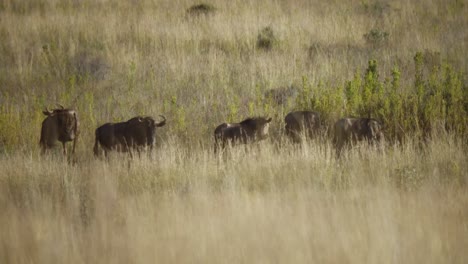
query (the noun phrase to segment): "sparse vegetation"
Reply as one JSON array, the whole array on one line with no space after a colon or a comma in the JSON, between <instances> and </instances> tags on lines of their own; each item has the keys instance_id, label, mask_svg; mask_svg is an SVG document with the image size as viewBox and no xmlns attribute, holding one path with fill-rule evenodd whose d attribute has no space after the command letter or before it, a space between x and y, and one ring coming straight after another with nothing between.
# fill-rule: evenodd
<instances>
[{"instance_id":1,"label":"sparse vegetation","mask_svg":"<svg viewBox=\"0 0 468 264\"><path fill-rule=\"evenodd\" d=\"M364 12L368 14L370 14L374 16L380 17L386 14L391 10L391 6L390 5L387 1L382 1L379 0L375 1L362 1L361 4Z\"/></svg>"},{"instance_id":2,"label":"sparse vegetation","mask_svg":"<svg viewBox=\"0 0 468 264\"><path fill-rule=\"evenodd\" d=\"M377 29L373 29L368 32L369 33L364 34L364 37L367 43L373 47L379 47L386 44L388 40L389 34L390 33Z\"/></svg>"},{"instance_id":3,"label":"sparse vegetation","mask_svg":"<svg viewBox=\"0 0 468 264\"><path fill-rule=\"evenodd\" d=\"M260 30L257 37L257 48L269 51L270 50L272 49L277 42L273 29L269 26Z\"/></svg>"},{"instance_id":4,"label":"sparse vegetation","mask_svg":"<svg viewBox=\"0 0 468 264\"><path fill-rule=\"evenodd\" d=\"M408 262L465 263L468 258L467 204L468 156L468 71L466 31L468 6L458 1L332 1L231 1L199 4L158 0L92 1L47 0L33 1L10 0L0 2L0 206L0 263L191 262L262 262L343 263ZM157 132L157 146L151 156L129 161L125 155L113 152L108 162L93 158L94 130L103 123L123 121L139 114L156 117L160 114L167 116L167 126ZM57 103L76 109L80 119L80 133L75 157L71 163L62 157L60 148L50 155L40 156L39 139L43 108ZM330 135L333 122L344 116L369 116L382 122L387 140L384 151L364 144L353 147L337 160ZM224 158L213 155L213 129L221 123L241 120L249 116L272 116L270 138L248 148L235 147ZM312 110L320 113L327 133L298 146L291 145L284 137L284 116L292 110ZM267 91L293 83L277 96ZM281 104L272 101L281 98Z\"/></svg>"}]
</instances>

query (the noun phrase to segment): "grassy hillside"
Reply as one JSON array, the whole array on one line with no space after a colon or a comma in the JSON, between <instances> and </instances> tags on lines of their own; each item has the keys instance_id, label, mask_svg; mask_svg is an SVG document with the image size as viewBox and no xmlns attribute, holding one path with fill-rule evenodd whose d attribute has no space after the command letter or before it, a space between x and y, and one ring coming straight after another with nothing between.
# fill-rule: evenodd
<instances>
[{"instance_id":1,"label":"grassy hillside","mask_svg":"<svg viewBox=\"0 0 468 264\"><path fill-rule=\"evenodd\" d=\"M468 258L468 200L466 183L468 179L468 86L467 82L468 2L455 0L395 1L210 1L196 11L186 11L199 2L155 0L112 1L108 0L0 0L0 210L0 263L191 262L245 262L358 263L393 262L466 263ZM327 127L342 116L370 116L384 123L387 140L384 150L364 145L357 146L337 159L329 137L325 136L295 147L283 138L283 118L288 111L304 109L320 111ZM158 145L151 156L129 161L125 155L114 154L108 162L93 158L94 129L105 122L126 120L138 114L167 117L168 125L158 130ZM44 107L52 107L57 103L77 109L82 127L76 155L70 163L62 157L59 149L50 155L40 156L38 143ZM239 120L252 115L272 116L271 137L251 148L234 148L224 157L214 157L212 132L219 123ZM279 105L267 90L293 86L297 94Z\"/></svg>"},{"instance_id":2,"label":"grassy hillside","mask_svg":"<svg viewBox=\"0 0 468 264\"><path fill-rule=\"evenodd\" d=\"M395 66L399 69L399 93L411 93L415 90L417 71L414 61L415 54L421 51L421 80L437 84L446 82L445 75L438 77L448 64L464 92L461 96L466 103L467 42L466 23L467 4L460 1L428 1L424 3L403 1L335 1L324 3L317 1L274 2L266 1L235 1L210 3L215 9L212 15L191 15L185 11L194 3L190 1L62 1L40 0L33 3L26 1L2 1L0 31L2 37L0 65L1 104L0 119L1 142L7 146L37 147L38 128L43 117L39 110L57 103L76 108L81 116L83 132L80 149L88 149L96 127L106 121L126 120L137 114L157 115L163 113L173 122L160 133L190 139L208 141L215 126L223 121L237 121L253 114L274 116L279 127L285 112L303 107L294 101L281 107L269 104L263 97L265 90L291 85L301 88L319 86L332 91L344 86L357 75L363 79L369 60L377 60L378 82L390 81ZM336 107L322 110L335 116L356 114L341 100ZM271 45L270 50L257 45L258 39L263 40L265 27L271 30L266 36ZM431 77L434 68L441 69Z\"/></svg>"}]
</instances>

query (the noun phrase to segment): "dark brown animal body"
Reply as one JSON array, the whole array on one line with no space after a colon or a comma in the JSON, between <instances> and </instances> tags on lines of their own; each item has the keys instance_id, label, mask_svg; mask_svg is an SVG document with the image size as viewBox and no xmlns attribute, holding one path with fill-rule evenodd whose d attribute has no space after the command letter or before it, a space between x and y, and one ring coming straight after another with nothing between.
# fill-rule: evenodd
<instances>
[{"instance_id":1,"label":"dark brown animal body","mask_svg":"<svg viewBox=\"0 0 468 264\"><path fill-rule=\"evenodd\" d=\"M50 111L46 108L43 112L47 117L42 123L40 140L40 144L43 154L49 149L55 146L58 141L62 143L63 151L65 156L67 152L65 145L67 141L73 141L72 154L75 152L76 143L78 134L79 122L77 114L75 110L69 109L65 109L62 105L60 109L54 109Z\"/></svg>"},{"instance_id":2,"label":"dark brown animal body","mask_svg":"<svg viewBox=\"0 0 468 264\"><path fill-rule=\"evenodd\" d=\"M107 157L108 151L115 150L121 152L128 152L132 157L132 151L136 150L139 155L143 147L148 147L152 150L154 143L154 138L156 130L156 127L160 127L164 126L166 122L166 118L162 115L163 121L156 123L154 119L150 117L145 117L137 116L125 122L113 123L107 123L96 129L95 134L94 155L99 156L99 145L101 146Z\"/></svg>"},{"instance_id":3,"label":"dark brown animal body","mask_svg":"<svg viewBox=\"0 0 468 264\"><path fill-rule=\"evenodd\" d=\"M286 134L293 142L297 143L301 142L301 138L311 138L315 135L319 133L320 127L320 114L316 112L308 111L296 111L288 113L285 117L285 128Z\"/></svg>"},{"instance_id":4,"label":"dark brown animal body","mask_svg":"<svg viewBox=\"0 0 468 264\"><path fill-rule=\"evenodd\" d=\"M269 129L269 124L272 119L270 118L258 117L253 118L249 118L239 123L224 123L220 125L216 128L214 132L215 144L215 154L219 148L224 149L230 142L232 145L239 144L246 144L262 140L268 137Z\"/></svg>"},{"instance_id":5,"label":"dark brown animal body","mask_svg":"<svg viewBox=\"0 0 468 264\"><path fill-rule=\"evenodd\" d=\"M341 152L344 146L348 144L366 140L370 143L377 142L381 141L384 138L381 124L377 121L373 119L367 118L344 118L339 120L335 123L334 132L335 132L334 139L336 147L338 152Z\"/></svg>"}]
</instances>

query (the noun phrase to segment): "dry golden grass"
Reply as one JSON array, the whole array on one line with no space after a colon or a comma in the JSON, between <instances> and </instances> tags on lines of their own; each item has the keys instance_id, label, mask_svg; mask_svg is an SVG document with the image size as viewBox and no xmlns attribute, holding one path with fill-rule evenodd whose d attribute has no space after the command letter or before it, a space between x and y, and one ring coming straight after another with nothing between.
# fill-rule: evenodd
<instances>
[{"instance_id":1,"label":"dry golden grass","mask_svg":"<svg viewBox=\"0 0 468 264\"><path fill-rule=\"evenodd\" d=\"M41 157L36 154L16 154L0 158L0 206L3 212L0 218L0 255L5 263L39 263L62 262L75 263L106 262L133 263L170 262L174 263L271 262L321 263L326 262L367 263L383 262L428 263L463 263L467 261L468 231L468 196L466 186L468 165L466 153L459 141L449 137L430 142L422 149L410 142L403 146L388 147L384 152L364 146L357 147L337 161L329 144L315 141L297 148L286 144L279 150L272 144L263 141L260 149L233 148L227 159L213 157L211 149L199 148L188 150L176 145L162 145L152 158L145 157L131 161L129 168L124 156L115 155L107 162L80 155L74 165L68 164L60 155Z\"/></svg>"},{"instance_id":2,"label":"dry golden grass","mask_svg":"<svg viewBox=\"0 0 468 264\"><path fill-rule=\"evenodd\" d=\"M95 183L100 190L95 197L95 218L88 227L82 227L77 211L69 208L58 209L44 201L34 203L38 208L29 210L13 208L4 211L9 217L2 217L2 260L7 263L49 263L53 262L82 263L98 262L139 263L166 262L177 263L262 262L266 263L277 262L314 263L333 262L362 263L421 263L466 263L467 232L466 228L467 210L467 191L453 190L427 189L409 193L401 193L383 188L365 188L334 193L321 191L299 189L284 193L269 192L261 194L244 192L212 193L191 193L184 196L168 195L162 197L146 194L125 198L120 196L109 182L101 179Z\"/></svg>"},{"instance_id":3,"label":"dry golden grass","mask_svg":"<svg viewBox=\"0 0 468 264\"><path fill-rule=\"evenodd\" d=\"M388 145L384 152L364 146L356 147L337 160L329 139L319 139L299 147L284 142L281 131L283 114L298 107L293 103L278 108L261 100L267 89L294 84L300 86L304 78L311 83L335 87L365 68L369 59L378 59L381 79L388 77L394 64L401 66L401 89L414 82L413 57L416 51L440 52L440 58L466 74L468 5L462 1L338 1L208 1L217 9L213 15L191 18L186 13L193 1L143 0L138 1L74 0L1 0L0 5L0 255L0 263L194 263L272 263L468 263L468 231L468 162L466 139L446 134L434 135L433 139L423 144L409 136L404 145ZM125 120L137 114L154 115L165 114L169 124L159 130L158 146L152 156L129 161L125 155L114 154L108 162L92 157L94 129L104 122ZM57 102L77 109L82 123L77 156L69 163L58 153L40 157L38 147L42 108ZM242 147L235 148L225 157L215 157L212 152L212 130L226 120L238 121L249 115L268 115L274 118L272 138L247 151ZM278 39L270 52L256 49L257 34L269 25ZM390 34L382 45L367 43L363 36L374 28Z\"/></svg>"}]
</instances>

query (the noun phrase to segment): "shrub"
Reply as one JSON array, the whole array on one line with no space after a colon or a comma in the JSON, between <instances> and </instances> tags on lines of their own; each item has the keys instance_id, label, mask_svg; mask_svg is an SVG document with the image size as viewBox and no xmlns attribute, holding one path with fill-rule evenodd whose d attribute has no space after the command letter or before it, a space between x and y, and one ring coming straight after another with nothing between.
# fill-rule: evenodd
<instances>
[{"instance_id":1,"label":"shrub","mask_svg":"<svg viewBox=\"0 0 468 264\"><path fill-rule=\"evenodd\" d=\"M374 47L379 47L386 44L388 40L389 34L388 32L383 31L379 29L373 29L368 32L369 33L364 34L364 38L368 44Z\"/></svg>"},{"instance_id":2,"label":"shrub","mask_svg":"<svg viewBox=\"0 0 468 264\"><path fill-rule=\"evenodd\" d=\"M441 65L441 56L440 52L433 51L426 49L422 54L424 64L429 71L431 71L435 68L439 68Z\"/></svg>"},{"instance_id":3,"label":"shrub","mask_svg":"<svg viewBox=\"0 0 468 264\"><path fill-rule=\"evenodd\" d=\"M75 55L72 62L72 66L76 72L77 75L84 79L89 77L96 80L105 80L110 70L110 67L106 60L101 56L93 55L88 52L80 52Z\"/></svg>"},{"instance_id":4,"label":"shrub","mask_svg":"<svg viewBox=\"0 0 468 264\"><path fill-rule=\"evenodd\" d=\"M367 2L362 2L362 7L365 13L370 14L376 16L382 16L390 10L390 5L385 1L376 1L371 3Z\"/></svg>"},{"instance_id":5,"label":"shrub","mask_svg":"<svg viewBox=\"0 0 468 264\"><path fill-rule=\"evenodd\" d=\"M364 75L356 74L352 80L345 82L344 86L331 87L321 84L313 87L304 76L303 81L303 87L296 100L296 106L300 109L308 109L320 112L326 118L330 126L339 117L345 116L368 117L377 119L383 123L386 135L391 141L403 141L406 135L412 134L423 139L427 139L437 132L436 127L462 136L467 133L468 124L466 100L467 94L461 75L455 71L449 66L445 66L441 72L435 67L429 78L425 77L423 70L423 52L418 52L414 57L415 73L413 86L408 89L400 89L400 71L396 65L391 74L391 80L381 81L380 79L376 60L370 60Z\"/></svg>"},{"instance_id":6,"label":"shrub","mask_svg":"<svg viewBox=\"0 0 468 264\"><path fill-rule=\"evenodd\" d=\"M187 9L186 12L188 15L193 16L197 16L204 15L204 16L213 14L215 12L216 8L213 6L209 4L203 3L195 5L194 5Z\"/></svg>"},{"instance_id":7,"label":"shrub","mask_svg":"<svg viewBox=\"0 0 468 264\"><path fill-rule=\"evenodd\" d=\"M276 43L276 41L277 41L272 28L268 26L268 27L263 28L259 33L257 37L257 48L269 51L270 50L271 50Z\"/></svg>"},{"instance_id":8,"label":"shrub","mask_svg":"<svg viewBox=\"0 0 468 264\"><path fill-rule=\"evenodd\" d=\"M289 100L295 100L299 92L299 89L293 85L282 87L281 87L274 89L267 90L265 93L265 98L267 101L270 100L278 105L285 105L288 101Z\"/></svg>"}]
</instances>

